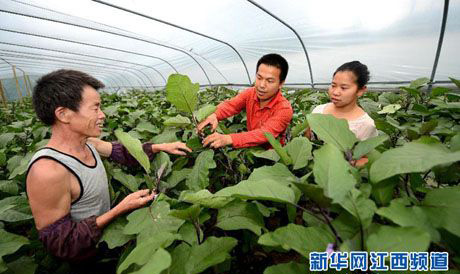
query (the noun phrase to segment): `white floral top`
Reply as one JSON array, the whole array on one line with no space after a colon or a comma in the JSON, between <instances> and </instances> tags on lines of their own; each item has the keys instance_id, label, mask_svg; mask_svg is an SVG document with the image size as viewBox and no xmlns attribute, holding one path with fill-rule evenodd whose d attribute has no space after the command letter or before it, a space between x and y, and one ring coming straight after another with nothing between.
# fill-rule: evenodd
<instances>
[{"instance_id":1,"label":"white floral top","mask_svg":"<svg viewBox=\"0 0 460 274\"><path fill-rule=\"evenodd\" d=\"M372 137L379 136L373 119L366 113L360 117L354 120L348 121L349 128L355 135L360 141L368 139ZM324 111L327 105L332 104L330 103L317 106L313 109L312 113L318 113L323 114Z\"/></svg>"}]
</instances>

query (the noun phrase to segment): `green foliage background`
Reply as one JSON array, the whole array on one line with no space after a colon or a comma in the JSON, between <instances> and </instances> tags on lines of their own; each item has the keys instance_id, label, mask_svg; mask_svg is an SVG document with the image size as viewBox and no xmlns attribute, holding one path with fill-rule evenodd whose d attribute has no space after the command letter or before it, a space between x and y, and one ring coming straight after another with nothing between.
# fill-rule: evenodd
<instances>
[{"instance_id":1,"label":"green foliage background","mask_svg":"<svg viewBox=\"0 0 460 274\"><path fill-rule=\"evenodd\" d=\"M103 110L107 116L102 139L113 142L127 133L132 138L155 143L184 141L195 150L187 156L176 156L159 153L151 163L131 169L104 160L109 179L110 193L113 205L137 189L157 187L162 193L153 203L118 219L107 227L99 244L103 254L95 264L103 267L103 272L135 273L308 273L308 254L313 251L324 251L331 242L340 251L364 250L369 251L449 251L449 268L458 270L460 265L460 95L457 89L438 87L426 91L427 79L419 79L395 92L369 92L360 99L360 105L375 120L380 136L361 142L356 140L343 121L330 116L309 114L314 106L328 102L327 93L315 90L282 91L292 104L295 113L288 134L288 144L282 148L273 136L267 136L275 149L266 151L259 148L235 150L231 148L212 150L202 148L193 126L214 109L212 105L237 95L236 91L221 87L201 91L184 76L174 76L165 91L147 92L134 90L125 95L103 94ZM51 131L38 121L28 100L22 103L10 103L8 109L0 110L0 273L68 273L71 266L57 260L47 253L39 241L25 193L25 175L27 164L35 150L45 145ZM222 133L245 131L245 113L220 122L218 131ZM311 142L302 135L308 125L318 134L320 141ZM368 155L369 163L360 169L350 165L350 161ZM187 95L179 98L183 89Z\"/></svg>"}]
</instances>

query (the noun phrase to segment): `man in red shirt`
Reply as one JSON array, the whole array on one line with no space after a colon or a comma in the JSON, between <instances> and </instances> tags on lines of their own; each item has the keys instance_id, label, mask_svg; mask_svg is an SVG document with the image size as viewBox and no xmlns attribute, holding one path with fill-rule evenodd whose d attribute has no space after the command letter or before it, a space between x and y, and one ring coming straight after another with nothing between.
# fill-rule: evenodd
<instances>
[{"instance_id":1,"label":"man in red shirt","mask_svg":"<svg viewBox=\"0 0 460 274\"><path fill-rule=\"evenodd\" d=\"M249 88L241 92L237 96L218 105L217 110L198 125L198 131L201 131L205 126L210 125L213 132L216 129L219 121L237 114L246 108L247 116L247 132L236 133L232 134L221 134L216 132L206 137L203 141L203 145L213 148L223 147L227 145L231 145L236 148L241 148L255 146L264 144L268 142L267 138L264 135L265 132L271 133L275 138L281 135L281 143L284 144L285 135L285 131L292 118L293 112L290 102L282 95L281 90L286 78L288 70L288 63L283 57L277 54L266 54L258 61L256 69L256 79L254 87Z\"/></svg>"}]
</instances>

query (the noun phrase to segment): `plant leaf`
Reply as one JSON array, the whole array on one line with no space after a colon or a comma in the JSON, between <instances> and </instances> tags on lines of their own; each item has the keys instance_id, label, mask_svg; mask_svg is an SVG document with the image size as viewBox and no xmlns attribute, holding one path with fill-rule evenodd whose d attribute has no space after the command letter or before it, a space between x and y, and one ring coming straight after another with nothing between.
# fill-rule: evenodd
<instances>
[{"instance_id":1,"label":"plant leaf","mask_svg":"<svg viewBox=\"0 0 460 274\"><path fill-rule=\"evenodd\" d=\"M380 158L375 161L371 166L370 171L370 178L373 183L378 182L390 177L398 174L411 173L425 172L435 166L439 165L452 163L460 160L460 151L456 152L452 152L439 145L432 145L413 142L405 144L401 147L388 150L383 153Z\"/></svg>"},{"instance_id":2,"label":"plant leaf","mask_svg":"<svg viewBox=\"0 0 460 274\"><path fill-rule=\"evenodd\" d=\"M188 208L180 210L171 210L169 214L170 215L183 220L188 220L192 222L195 220L197 220L200 214L201 210L200 206L198 204L194 204L194 205L188 207Z\"/></svg>"},{"instance_id":3,"label":"plant leaf","mask_svg":"<svg viewBox=\"0 0 460 274\"><path fill-rule=\"evenodd\" d=\"M381 135L383 136L378 136L367 139L368 140L361 141L356 145L353 151L353 159L357 160L367 154L378 146L382 144L389 139L387 135Z\"/></svg>"},{"instance_id":4,"label":"plant leaf","mask_svg":"<svg viewBox=\"0 0 460 274\"><path fill-rule=\"evenodd\" d=\"M166 89L166 99L176 107L180 111L191 113L195 110L198 101L197 94L199 88L199 84L192 84L188 76L184 75L176 74L171 74L168 78Z\"/></svg>"},{"instance_id":5,"label":"plant leaf","mask_svg":"<svg viewBox=\"0 0 460 274\"><path fill-rule=\"evenodd\" d=\"M208 208L219 208L223 207L227 204L233 200L233 198L228 197L216 196L211 193L206 189L197 192L185 191L182 192L179 198L180 201L184 201L187 202L201 205Z\"/></svg>"},{"instance_id":6,"label":"plant leaf","mask_svg":"<svg viewBox=\"0 0 460 274\"><path fill-rule=\"evenodd\" d=\"M391 104L384 106L382 110L377 112L379 114L393 114L400 109L401 109L401 105L399 104Z\"/></svg>"},{"instance_id":7,"label":"plant leaf","mask_svg":"<svg viewBox=\"0 0 460 274\"><path fill-rule=\"evenodd\" d=\"M265 225L262 215L255 204L241 201L235 201L218 210L218 213L216 226L224 230L232 230L247 229L253 232L260 237L261 231Z\"/></svg>"},{"instance_id":8,"label":"plant leaf","mask_svg":"<svg viewBox=\"0 0 460 274\"><path fill-rule=\"evenodd\" d=\"M141 242L138 242L137 246L135 247L118 267L117 272L119 274L126 270L132 264L136 264L142 266L146 264L153 259L157 250L160 248L165 248L172 244L178 238L179 234L174 234L167 232L162 232L154 235L156 237L150 237ZM169 267L169 263L167 267L165 268Z\"/></svg>"},{"instance_id":9,"label":"plant leaf","mask_svg":"<svg viewBox=\"0 0 460 274\"><path fill-rule=\"evenodd\" d=\"M230 197L238 197L243 199L260 200L266 200L291 204L295 204L295 194L292 188L279 183L271 179L266 180L252 181L242 181L236 185L224 188L214 194L215 196Z\"/></svg>"},{"instance_id":10,"label":"plant leaf","mask_svg":"<svg viewBox=\"0 0 460 274\"><path fill-rule=\"evenodd\" d=\"M191 125L191 122L189 118L179 115L175 116L177 117L172 117L167 119L164 121L164 125L170 127L174 127L183 128L188 126Z\"/></svg>"},{"instance_id":11,"label":"plant leaf","mask_svg":"<svg viewBox=\"0 0 460 274\"><path fill-rule=\"evenodd\" d=\"M148 175L150 171L150 162L147 156L143 150L141 142L139 140L132 137L127 133L126 133L119 129L115 130L115 135L122 145L125 146L129 153L139 162L146 172Z\"/></svg>"},{"instance_id":12,"label":"plant leaf","mask_svg":"<svg viewBox=\"0 0 460 274\"><path fill-rule=\"evenodd\" d=\"M272 134L267 132L264 133L265 136L268 140L270 144L274 149L280 157L281 161L286 165L290 165L292 163L292 159L289 156L286 151L281 145L278 140L276 140Z\"/></svg>"},{"instance_id":13,"label":"plant leaf","mask_svg":"<svg viewBox=\"0 0 460 274\"><path fill-rule=\"evenodd\" d=\"M123 233L124 228L128 222L125 217L119 217L114 221L109 224L106 228L104 228L102 237L100 241L106 242L110 250L116 247L121 246L128 242L130 240L134 238L132 235L128 235L124 234Z\"/></svg>"},{"instance_id":14,"label":"plant leaf","mask_svg":"<svg viewBox=\"0 0 460 274\"><path fill-rule=\"evenodd\" d=\"M147 263L140 269L137 271L131 273L142 274L158 274L162 273L162 271L168 268L171 264L171 257L169 253L165 250L162 248L160 248L156 250L156 251L151 257Z\"/></svg>"},{"instance_id":15,"label":"plant leaf","mask_svg":"<svg viewBox=\"0 0 460 274\"><path fill-rule=\"evenodd\" d=\"M201 273L209 267L220 263L231 257L229 253L237 244L237 240L233 238L229 237L223 237L217 238L212 236L207 238L205 242L200 245L196 245L192 246L188 260L185 266L186 272L192 274L197 273Z\"/></svg>"},{"instance_id":16,"label":"plant leaf","mask_svg":"<svg viewBox=\"0 0 460 274\"><path fill-rule=\"evenodd\" d=\"M306 227L294 224L291 223L284 227L279 228L272 232L264 234L259 239L258 243L264 245L265 245L265 238L261 238L269 233L272 243L275 242L286 250L293 249L305 257L309 259L309 252L322 251L326 250L328 244L335 242L333 235L323 228L317 227Z\"/></svg>"},{"instance_id":17,"label":"plant leaf","mask_svg":"<svg viewBox=\"0 0 460 274\"><path fill-rule=\"evenodd\" d=\"M430 243L430 237L429 233L417 227L402 227L380 226L375 233L368 236L367 241L367 250L376 252L380 251L387 252L420 252L427 251Z\"/></svg>"},{"instance_id":18,"label":"plant leaf","mask_svg":"<svg viewBox=\"0 0 460 274\"><path fill-rule=\"evenodd\" d=\"M137 191L139 186L135 177L129 174L124 173L121 169L113 169L112 172L113 178L117 180L118 181L132 192L136 192Z\"/></svg>"},{"instance_id":19,"label":"plant leaf","mask_svg":"<svg viewBox=\"0 0 460 274\"><path fill-rule=\"evenodd\" d=\"M326 143L335 145L339 150L344 152L352 148L353 146L358 140L354 134L349 128L348 123L345 119L338 119L331 115L327 114L319 114L316 113L307 115L307 119L311 128L318 136L322 140Z\"/></svg>"},{"instance_id":20,"label":"plant leaf","mask_svg":"<svg viewBox=\"0 0 460 274\"><path fill-rule=\"evenodd\" d=\"M308 162L311 157L312 144L311 143L307 138L303 137L296 137L288 143L285 147L289 156L291 157L293 166L293 169L296 170L304 167L307 166Z\"/></svg>"},{"instance_id":21,"label":"plant leaf","mask_svg":"<svg viewBox=\"0 0 460 274\"><path fill-rule=\"evenodd\" d=\"M342 154L337 147L331 144L326 144L314 152L314 158L315 160L313 170L316 183L323 188L325 196L331 198L335 203L339 203L344 200L350 190L354 188L356 180L350 171L350 165L345 160Z\"/></svg>"},{"instance_id":22,"label":"plant leaf","mask_svg":"<svg viewBox=\"0 0 460 274\"><path fill-rule=\"evenodd\" d=\"M213 105L205 104L207 105L202 106L200 109L195 112L195 116L198 122L202 122L205 119L210 115L214 113L217 108Z\"/></svg>"},{"instance_id":23,"label":"plant leaf","mask_svg":"<svg viewBox=\"0 0 460 274\"><path fill-rule=\"evenodd\" d=\"M193 168L186 181L186 185L190 188L189 189L197 191L208 187L209 183L209 169L216 168L216 164L213 158L214 156L214 151L209 149L200 153L196 159L195 164Z\"/></svg>"},{"instance_id":24,"label":"plant leaf","mask_svg":"<svg viewBox=\"0 0 460 274\"><path fill-rule=\"evenodd\" d=\"M422 209L428 217L430 223L434 226L438 228L443 228L452 233L460 237L460 222L458 222L458 217L460 213L460 186L456 186L454 187L448 187L444 188L434 189L428 192L425 198L422 203L421 207Z\"/></svg>"},{"instance_id":25,"label":"plant leaf","mask_svg":"<svg viewBox=\"0 0 460 274\"><path fill-rule=\"evenodd\" d=\"M264 270L263 274L277 274L281 273L286 274L292 274L309 273L309 268L308 270L307 264L303 263L289 262L290 263L286 263L274 265L268 267Z\"/></svg>"}]
</instances>

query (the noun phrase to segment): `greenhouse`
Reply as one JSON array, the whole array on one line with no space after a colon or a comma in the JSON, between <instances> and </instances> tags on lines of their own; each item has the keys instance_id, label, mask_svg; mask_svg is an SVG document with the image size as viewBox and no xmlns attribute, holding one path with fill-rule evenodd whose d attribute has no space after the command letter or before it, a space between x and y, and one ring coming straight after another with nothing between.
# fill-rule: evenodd
<instances>
[{"instance_id":1,"label":"greenhouse","mask_svg":"<svg viewBox=\"0 0 460 274\"><path fill-rule=\"evenodd\" d=\"M340 273L415 272L420 271L460 273L460 0L348 0L301 1L247 0L156 1L86 0L82 1L32 0L0 0L0 273L304 273L317 272Z\"/></svg>"}]
</instances>

